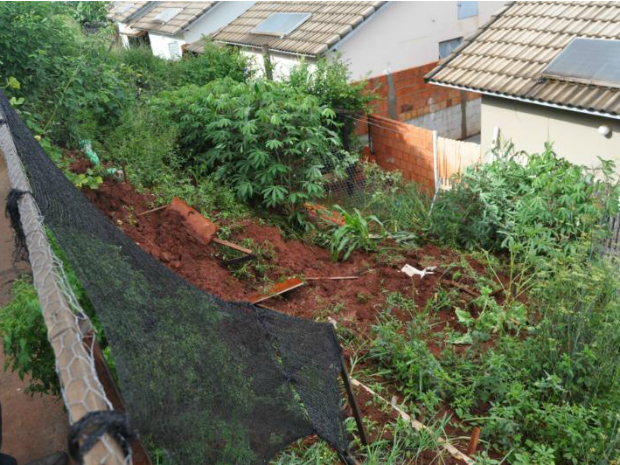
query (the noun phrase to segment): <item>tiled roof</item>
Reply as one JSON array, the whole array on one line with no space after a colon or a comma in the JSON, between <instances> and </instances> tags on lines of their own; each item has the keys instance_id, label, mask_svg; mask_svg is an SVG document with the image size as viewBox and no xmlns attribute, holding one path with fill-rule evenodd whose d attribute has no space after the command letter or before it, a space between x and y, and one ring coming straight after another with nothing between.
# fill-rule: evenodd
<instances>
[{"instance_id":1,"label":"tiled roof","mask_svg":"<svg viewBox=\"0 0 620 465\"><path fill-rule=\"evenodd\" d=\"M600 39L620 39L620 2L574 2L570 1L536 2L519 1L510 4L479 29L475 35L467 40L424 78L429 82L471 89L484 93L528 100L533 102L546 103L574 110L585 110L620 117L620 90L601 86L581 84L542 78L541 74L550 62L576 37Z\"/></svg>"},{"instance_id":2,"label":"tiled roof","mask_svg":"<svg viewBox=\"0 0 620 465\"><path fill-rule=\"evenodd\" d=\"M149 3L145 1L135 1L131 2L123 1L115 1L110 4L109 9L109 13L105 16L109 19L113 21L124 22L130 17L141 9Z\"/></svg>"},{"instance_id":3,"label":"tiled roof","mask_svg":"<svg viewBox=\"0 0 620 465\"><path fill-rule=\"evenodd\" d=\"M144 30L150 31L172 36L176 35L196 20L218 2L172 2L160 2L145 15L130 24L133 29ZM167 22L163 24L153 20L167 8L180 8L183 10Z\"/></svg>"},{"instance_id":4,"label":"tiled roof","mask_svg":"<svg viewBox=\"0 0 620 465\"><path fill-rule=\"evenodd\" d=\"M345 2L340 1L318 2L298 2L294 1L278 2L259 1L237 18L214 35L214 40L226 43L261 48L264 44L274 51L315 56L320 55L338 42L377 10L385 2L365 2L361 1ZM289 34L282 38L269 35L250 33L254 28L273 13L311 13L310 18Z\"/></svg>"}]
</instances>

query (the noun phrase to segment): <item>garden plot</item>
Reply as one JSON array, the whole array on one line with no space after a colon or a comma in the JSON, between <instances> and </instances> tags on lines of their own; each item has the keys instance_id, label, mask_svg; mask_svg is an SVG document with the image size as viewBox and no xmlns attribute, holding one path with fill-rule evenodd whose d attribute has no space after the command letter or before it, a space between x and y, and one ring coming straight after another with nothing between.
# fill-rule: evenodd
<instances>
[{"instance_id":1,"label":"garden plot","mask_svg":"<svg viewBox=\"0 0 620 465\"><path fill-rule=\"evenodd\" d=\"M346 359L357 363L351 368L354 375L400 405L405 399L396 381L381 373L380 364L368 357L368 350L375 336L373 332L389 307L391 316L402 325L413 324L422 314L433 321L426 341L430 353L439 356L446 347L442 338L435 338L433 334L451 333L454 340L462 339L467 331L447 299L467 305L477 296L476 277L485 275L484 266L471 257L464 257L456 252L430 245L420 248L404 248L388 243L380 253L371 254L355 252L347 262L333 262L327 250L295 240L284 240L279 230L258 220L248 219L222 226L226 239L254 250L258 259L229 269L222 265L222 258L230 256L231 250L214 243L205 245L196 239L179 213L169 208L154 209L152 195L138 193L127 183L108 180L96 190L85 189L86 196L143 249L202 290L227 300L248 300L257 292L264 292L273 284L291 277L310 278L352 277L356 279L308 279L306 286L262 302L265 306L293 316L330 322L335 325L344 347ZM397 412L358 386L356 390L372 441L378 444L392 440L391 425L399 422ZM459 424L457 416L446 407L425 420L433 423L451 417L434 436L429 432L430 450L420 451L430 460L444 449L437 440L442 433L457 439L454 443L465 452L470 429ZM419 268L436 267L431 275L410 277L400 270L405 264ZM442 460L449 460L450 454L442 451ZM465 346L456 344L454 349L461 351Z\"/></svg>"}]
</instances>

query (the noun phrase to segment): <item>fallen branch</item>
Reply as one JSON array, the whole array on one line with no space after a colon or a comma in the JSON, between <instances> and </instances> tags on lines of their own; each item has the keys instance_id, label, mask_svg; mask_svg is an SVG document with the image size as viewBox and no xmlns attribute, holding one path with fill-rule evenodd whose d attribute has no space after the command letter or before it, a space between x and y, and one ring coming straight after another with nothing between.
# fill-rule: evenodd
<instances>
[{"instance_id":1,"label":"fallen branch","mask_svg":"<svg viewBox=\"0 0 620 465\"><path fill-rule=\"evenodd\" d=\"M401 409L384 398L367 386L355 379L351 379L351 383L353 386L360 387L373 396L376 397L393 408L402 418L409 422L416 431L423 431L421 430L431 431L431 429L420 422L414 419L408 414ZM447 451L456 459L462 461L468 465L474 465L474 460L464 454L442 437L438 437L437 440L443 447Z\"/></svg>"}]
</instances>

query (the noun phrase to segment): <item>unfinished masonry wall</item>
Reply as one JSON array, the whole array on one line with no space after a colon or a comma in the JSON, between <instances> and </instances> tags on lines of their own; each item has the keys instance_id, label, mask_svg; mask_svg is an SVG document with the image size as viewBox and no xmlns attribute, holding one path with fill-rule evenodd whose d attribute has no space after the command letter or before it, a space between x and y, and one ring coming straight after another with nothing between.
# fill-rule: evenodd
<instances>
[{"instance_id":1,"label":"unfinished masonry wall","mask_svg":"<svg viewBox=\"0 0 620 465\"><path fill-rule=\"evenodd\" d=\"M480 133L480 95L475 93L467 92L425 83L423 77L436 66L437 62L433 62L428 64L373 78L368 80L368 89L373 89L378 96L373 106L372 113L377 116L386 117L402 122L407 122L415 126L438 131L439 136L460 139ZM367 126L364 121L358 125L358 134L367 134ZM464 110L465 118L462 117Z\"/></svg>"},{"instance_id":2,"label":"unfinished masonry wall","mask_svg":"<svg viewBox=\"0 0 620 465\"><path fill-rule=\"evenodd\" d=\"M400 170L405 178L418 183L421 187L429 192L433 192L435 187L434 176L433 131L413 126L378 115L370 115L369 119L370 137L371 142L369 160L376 162L382 168L389 171Z\"/></svg>"},{"instance_id":3,"label":"unfinished masonry wall","mask_svg":"<svg viewBox=\"0 0 620 465\"><path fill-rule=\"evenodd\" d=\"M462 172L465 168L482 161L480 145L437 136L434 131L417 127L381 116L373 115L369 116L370 145L366 157L387 171L400 170L405 178L418 184L421 188L429 193L433 193L436 188L449 188L451 178L454 174Z\"/></svg>"}]
</instances>

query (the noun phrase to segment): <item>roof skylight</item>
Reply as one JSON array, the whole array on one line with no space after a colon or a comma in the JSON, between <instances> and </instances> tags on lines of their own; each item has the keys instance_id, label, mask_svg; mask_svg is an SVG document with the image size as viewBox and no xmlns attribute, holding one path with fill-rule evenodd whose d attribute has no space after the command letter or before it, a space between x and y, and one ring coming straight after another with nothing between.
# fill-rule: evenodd
<instances>
[{"instance_id":1,"label":"roof skylight","mask_svg":"<svg viewBox=\"0 0 620 465\"><path fill-rule=\"evenodd\" d=\"M274 13L257 25L251 32L255 34L274 35L274 36L283 37L294 31L296 29L307 20L311 17L311 13Z\"/></svg>"},{"instance_id":2,"label":"roof skylight","mask_svg":"<svg viewBox=\"0 0 620 465\"><path fill-rule=\"evenodd\" d=\"M183 9L181 8L166 8L153 19L153 21L162 23L164 24L168 22L178 15L179 13L183 11Z\"/></svg>"},{"instance_id":3,"label":"roof skylight","mask_svg":"<svg viewBox=\"0 0 620 465\"><path fill-rule=\"evenodd\" d=\"M592 39L576 38L567 45L549 64L542 73L542 77L566 81L620 88L620 40Z\"/></svg>"}]
</instances>

